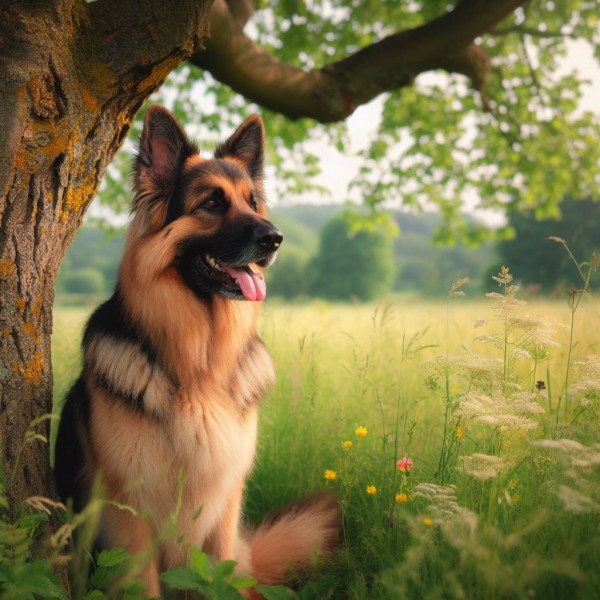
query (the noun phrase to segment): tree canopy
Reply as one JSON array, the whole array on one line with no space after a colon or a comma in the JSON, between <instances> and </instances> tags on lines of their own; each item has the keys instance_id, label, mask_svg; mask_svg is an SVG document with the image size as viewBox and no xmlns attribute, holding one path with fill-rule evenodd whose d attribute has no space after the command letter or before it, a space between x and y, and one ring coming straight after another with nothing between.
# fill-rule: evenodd
<instances>
[{"instance_id":1,"label":"tree canopy","mask_svg":"<svg viewBox=\"0 0 600 600\"><path fill-rule=\"evenodd\" d=\"M277 198L310 190L321 167L314 151L314 140L332 144L345 153L353 153L343 120L361 105L379 97L381 112L379 124L359 151L360 167L347 198L374 206L388 204L439 209L443 219L435 237L446 244L460 238L477 243L492 234L476 223L460 217L466 205L502 211L534 210L537 217L556 217L563 197L598 199L600 148L597 143L600 116L579 108L587 74L565 66L565 59L576 40L583 40L599 57L600 29L596 3L583 0L517 2L464 0L452 6L440 1L354 1L252 3L244 0L219 0L212 6L210 39L168 83L178 92L163 92L159 98L172 104L183 120L196 126L201 141L209 146L245 114L259 108L266 118L271 147L270 162L277 167ZM512 233L510 224L493 234L501 238Z\"/></svg>"}]
</instances>

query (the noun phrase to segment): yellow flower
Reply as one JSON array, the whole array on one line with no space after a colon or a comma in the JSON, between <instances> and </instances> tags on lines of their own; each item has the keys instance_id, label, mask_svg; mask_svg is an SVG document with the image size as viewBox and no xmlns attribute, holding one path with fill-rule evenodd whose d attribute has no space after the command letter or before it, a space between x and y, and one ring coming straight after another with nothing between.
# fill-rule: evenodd
<instances>
[{"instance_id":1,"label":"yellow flower","mask_svg":"<svg viewBox=\"0 0 600 600\"><path fill-rule=\"evenodd\" d=\"M455 430L455 433L458 440L460 441L462 440L464 435L464 431L462 427L458 426L457 426Z\"/></svg>"},{"instance_id":2,"label":"yellow flower","mask_svg":"<svg viewBox=\"0 0 600 600\"><path fill-rule=\"evenodd\" d=\"M366 493L370 495L374 495L377 493L377 489L376 486L372 485L368 485L366 488Z\"/></svg>"},{"instance_id":3,"label":"yellow flower","mask_svg":"<svg viewBox=\"0 0 600 600\"><path fill-rule=\"evenodd\" d=\"M368 434L368 430L363 426L359 426L355 429L355 433L358 437L362 438L366 436Z\"/></svg>"},{"instance_id":4,"label":"yellow flower","mask_svg":"<svg viewBox=\"0 0 600 600\"><path fill-rule=\"evenodd\" d=\"M428 527L432 525L433 523L432 519L428 517L425 517L423 520L423 525L427 526Z\"/></svg>"},{"instance_id":5,"label":"yellow flower","mask_svg":"<svg viewBox=\"0 0 600 600\"><path fill-rule=\"evenodd\" d=\"M407 494L403 493L397 493L395 497L396 502L399 503L405 503L408 501L408 497Z\"/></svg>"},{"instance_id":6,"label":"yellow flower","mask_svg":"<svg viewBox=\"0 0 600 600\"><path fill-rule=\"evenodd\" d=\"M344 449L348 449L352 447L353 446L353 442L350 440L346 440L342 442L342 446Z\"/></svg>"},{"instance_id":7,"label":"yellow flower","mask_svg":"<svg viewBox=\"0 0 600 600\"><path fill-rule=\"evenodd\" d=\"M337 473L333 470L326 469L324 473L324 478L329 481L332 481L336 479L337 475Z\"/></svg>"}]
</instances>

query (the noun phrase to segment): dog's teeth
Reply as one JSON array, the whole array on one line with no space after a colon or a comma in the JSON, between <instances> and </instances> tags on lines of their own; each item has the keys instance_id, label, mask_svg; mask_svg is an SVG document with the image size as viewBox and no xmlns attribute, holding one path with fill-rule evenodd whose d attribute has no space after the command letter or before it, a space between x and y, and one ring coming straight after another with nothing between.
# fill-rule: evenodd
<instances>
[{"instance_id":1,"label":"dog's teeth","mask_svg":"<svg viewBox=\"0 0 600 600\"><path fill-rule=\"evenodd\" d=\"M215 260L214 258L207 254L205 254L205 260L208 265L215 270L223 272L223 270L220 266Z\"/></svg>"}]
</instances>

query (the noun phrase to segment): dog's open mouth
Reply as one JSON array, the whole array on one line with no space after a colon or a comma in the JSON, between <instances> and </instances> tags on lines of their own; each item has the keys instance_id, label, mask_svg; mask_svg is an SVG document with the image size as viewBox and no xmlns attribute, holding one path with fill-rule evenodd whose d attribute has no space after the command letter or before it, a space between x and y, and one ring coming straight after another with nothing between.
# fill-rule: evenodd
<instances>
[{"instance_id":1,"label":"dog's open mouth","mask_svg":"<svg viewBox=\"0 0 600 600\"><path fill-rule=\"evenodd\" d=\"M260 272L255 264L249 264L244 266L236 267L219 262L208 254L204 254L202 261L206 267L210 277L220 282L230 292L235 293L241 293L246 300L255 301L262 301L266 296L266 286L263 274Z\"/></svg>"}]
</instances>

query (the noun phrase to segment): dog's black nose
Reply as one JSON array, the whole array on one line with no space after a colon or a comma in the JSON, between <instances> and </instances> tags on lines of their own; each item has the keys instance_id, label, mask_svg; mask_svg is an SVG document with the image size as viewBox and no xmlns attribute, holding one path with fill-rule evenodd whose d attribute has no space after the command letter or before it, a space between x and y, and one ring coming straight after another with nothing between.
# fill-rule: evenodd
<instances>
[{"instance_id":1,"label":"dog's black nose","mask_svg":"<svg viewBox=\"0 0 600 600\"><path fill-rule=\"evenodd\" d=\"M278 249L283 239L283 236L279 230L270 223L266 223L255 227L253 234L255 242L263 249L270 252L274 252Z\"/></svg>"}]
</instances>

